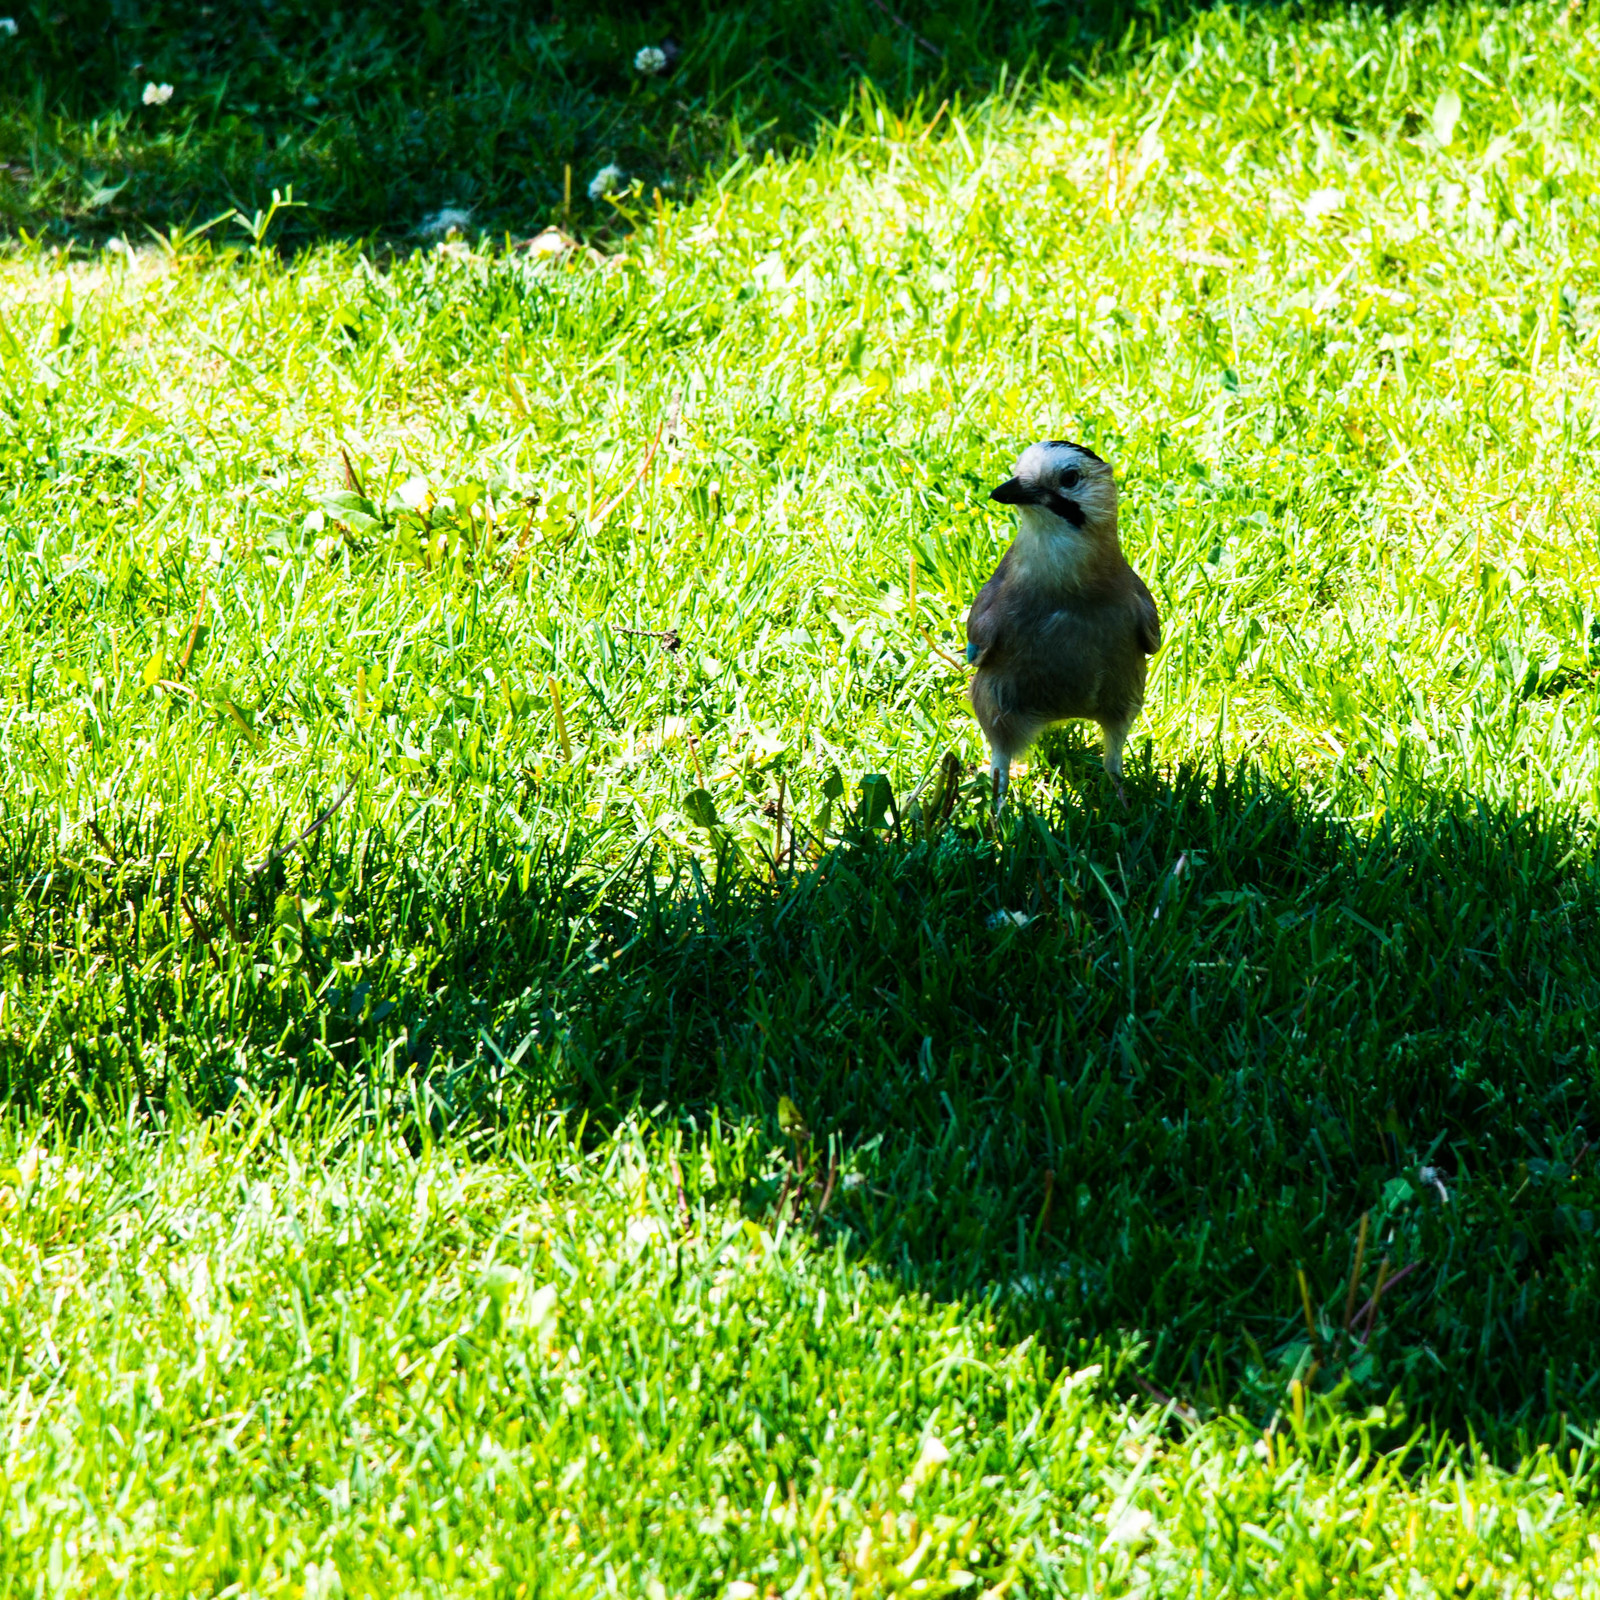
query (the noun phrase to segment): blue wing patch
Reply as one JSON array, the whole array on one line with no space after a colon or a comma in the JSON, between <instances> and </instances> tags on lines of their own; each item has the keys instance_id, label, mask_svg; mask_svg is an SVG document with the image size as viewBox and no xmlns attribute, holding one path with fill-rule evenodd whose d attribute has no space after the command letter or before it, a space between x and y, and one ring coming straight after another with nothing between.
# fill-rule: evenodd
<instances>
[{"instance_id":1,"label":"blue wing patch","mask_svg":"<svg viewBox=\"0 0 1600 1600\"><path fill-rule=\"evenodd\" d=\"M980 652L979 648L975 642L969 641L966 648L966 659L969 664L975 662Z\"/></svg>"}]
</instances>

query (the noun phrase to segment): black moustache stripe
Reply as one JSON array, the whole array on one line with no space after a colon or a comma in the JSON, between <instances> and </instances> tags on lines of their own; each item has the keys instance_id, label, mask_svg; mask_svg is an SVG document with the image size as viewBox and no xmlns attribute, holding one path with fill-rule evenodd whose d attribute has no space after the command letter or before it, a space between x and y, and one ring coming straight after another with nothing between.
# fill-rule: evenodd
<instances>
[{"instance_id":1,"label":"black moustache stripe","mask_svg":"<svg viewBox=\"0 0 1600 1600\"><path fill-rule=\"evenodd\" d=\"M1068 522L1074 527L1080 529L1084 527L1086 522L1086 515L1080 503L1056 491L1052 491L1045 499L1045 507Z\"/></svg>"}]
</instances>

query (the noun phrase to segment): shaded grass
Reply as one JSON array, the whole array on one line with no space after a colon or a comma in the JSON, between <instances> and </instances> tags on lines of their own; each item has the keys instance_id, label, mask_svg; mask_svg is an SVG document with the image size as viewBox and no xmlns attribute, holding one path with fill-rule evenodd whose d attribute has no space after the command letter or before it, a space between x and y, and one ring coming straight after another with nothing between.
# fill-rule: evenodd
<instances>
[{"instance_id":1,"label":"shaded grass","mask_svg":"<svg viewBox=\"0 0 1600 1600\"><path fill-rule=\"evenodd\" d=\"M615 164L629 183L679 196L730 164L802 148L868 78L898 102L977 96L1058 56L1065 63L1124 38L1131 20L1140 38L1158 32L1163 20L1111 5L1074 15L995 5L879 7L868 3L553 7L495 0L404 8L226 0L205 8L124 4L25 6L0 59L0 224L61 239L193 224L238 207L250 213L290 186L303 209L285 218L285 237L407 235L440 207L468 208L477 227L524 236L554 219L598 234L616 231L610 204L587 193L594 173ZM665 45L669 65L655 76L633 66L640 47ZM166 103L144 104L146 84L171 86Z\"/></svg>"},{"instance_id":2,"label":"shaded grass","mask_svg":"<svg viewBox=\"0 0 1600 1600\"><path fill-rule=\"evenodd\" d=\"M1062 1338L1137 1334L1147 1378L1208 1414L1242 1403L1265 1424L1290 1380L1318 1362L1320 1386L1509 1448L1591 1414L1600 1349L1583 1307L1594 1293L1595 1016L1600 1005L1594 862L1563 832L1505 812L1436 810L1358 831L1259 779L1191 768L1139 775L1125 816L1077 764L1065 803L989 844L967 828L925 840L860 835L813 868L765 884L729 859L659 878L648 855L598 877L577 852L527 857L493 835L394 839L329 823L301 852L213 889L175 854L106 838L117 861L46 890L40 861L11 856L12 879L32 888L9 917L22 994L3 1055L9 1095L66 1114L139 1097L213 1104L315 1081L337 1099L389 1096L420 1078L431 1127L565 1115L763 1118L787 1094L812 1126L819 1172L830 1150L853 1152L867 1188L839 1197L833 1221L904 1285L960 1301L1006 1284L1009 1323ZM1361 1215L1374 1229L1359 1296L1368 1299L1382 1263L1406 1275L1359 1347L1342 1330ZM1305 1325L1300 1272L1312 1296L1315 1333Z\"/></svg>"}]
</instances>

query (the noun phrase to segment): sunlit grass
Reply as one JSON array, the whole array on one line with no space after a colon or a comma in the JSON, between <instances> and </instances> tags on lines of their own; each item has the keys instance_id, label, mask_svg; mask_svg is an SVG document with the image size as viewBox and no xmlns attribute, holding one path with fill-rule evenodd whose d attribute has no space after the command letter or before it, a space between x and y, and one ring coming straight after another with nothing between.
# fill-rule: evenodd
<instances>
[{"instance_id":1,"label":"sunlit grass","mask_svg":"<svg viewBox=\"0 0 1600 1600\"><path fill-rule=\"evenodd\" d=\"M1579 11L1460 9L1205 19L1062 78L901 115L865 90L807 152L711 174L688 206L642 188L618 200L620 249L533 254L475 234L394 258L332 243L280 258L266 216L91 255L20 242L0 264L0 1074L15 1111L0 1175L0 1565L70 1592L328 1591L330 1560L347 1592L764 1593L1328 1592L1594 1583L1596 1016L1600 673L1593 76L1600 36ZM961 660L963 612L1010 533L986 492L1038 436L1085 438L1120 474L1123 542L1165 617L1123 813L1075 733L1035 752L1003 827L987 818ZM951 1451L901 1496L929 1437ZM940 806L948 750L965 787Z\"/></svg>"}]
</instances>

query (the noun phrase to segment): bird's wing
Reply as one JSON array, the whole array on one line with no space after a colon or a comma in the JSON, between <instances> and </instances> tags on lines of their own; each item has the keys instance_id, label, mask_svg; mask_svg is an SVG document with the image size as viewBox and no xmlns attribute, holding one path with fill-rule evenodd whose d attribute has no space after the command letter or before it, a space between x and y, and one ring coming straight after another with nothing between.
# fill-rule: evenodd
<instances>
[{"instance_id":1,"label":"bird's wing","mask_svg":"<svg viewBox=\"0 0 1600 1600\"><path fill-rule=\"evenodd\" d=\"M974 662L995 643L1000 631L1002 608L999 603L1010 558L1009 548L995 572L982 588L969 611L967 622L967 661Z\"/></svg>"},{"instance_id":2,"label":"bird's wing","mask_svg":"<svg viewBox=\"0 0 1600 1600\"><path fill-rule=\"evenodd\" d=\"M1161 630L1159 614L1147 587L1135 572L1134 577L1134 605L1136 632L1142 651L1148 655L1154 655L1159 648L1161 640Z\"/></svg>"}]
</instances>

